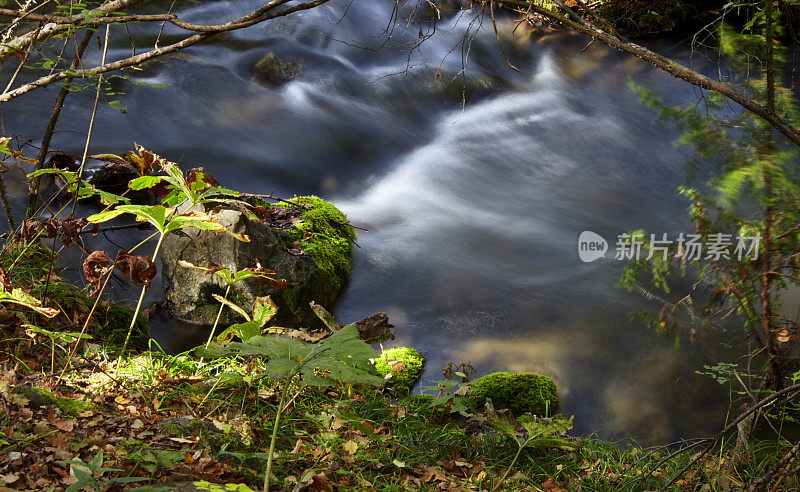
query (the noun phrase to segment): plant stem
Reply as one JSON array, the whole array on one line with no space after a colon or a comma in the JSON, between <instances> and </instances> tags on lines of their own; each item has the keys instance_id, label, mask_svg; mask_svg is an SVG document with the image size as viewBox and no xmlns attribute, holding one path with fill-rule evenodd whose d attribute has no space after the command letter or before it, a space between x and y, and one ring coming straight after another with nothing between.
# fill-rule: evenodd
<instances>
[{"instance_id":1,"label":"plant stem","mask_svg":"<svg viewBox=\"0 0 800 492\"><path fill-rule=\"evenodd\" d=\"M276 442L279 423L280 418L291 381L292 381L294 374L293 374L287 378L281 393L281 397L276 411L276 415L268 453L268 459L265 474L263 492L269 492L269 479L270 479L274 448Z\"/></svg>"},{"instance_id":2,"label":"plant stem","mask_svg":"<svg viewBox=\"0 0 800 492\"><path fill-rule=\"evenodd\" d=\"M204 348L207 350L213 338L215 331L220 319L223 310L226 304L221 303L220 307L217 314L210 334ZM232 285L228 285L225 292L223 298L226 300ZM200 360L202 361L202 357Z\"/></svg>"},{"instance_id":3,"label":"plant stem","mask_svg":"<svg viewBox=\"0 0 800 492\"><path fill-rule=\"evenodd\" d=\"M50 142L66 98L70 91L70 85L73 77L69 77L59 92L43 137L35 170L39 170L44 168L46 158ZM34 216L37 209L37 205L40 177L37 176L29 185L29 192L28 207L26 211L25 218L30 218ZM94 33L88 29L76 51L76 55L73 59L70 66L70 70L75 70L79 65L81 56L87 47Z\"/></svg>"},{"instance_id":4,"label":"plant stem","mask_svg":"<svg viewBox=\"0 0 800 492\"><path fill-rule=\"evenodd\" d=\"M501 486L503 482L510 472L513 466L520 455L523 449L527 443L520 445L520 443L515 440L518 446L518 450L508 467L504 473L500 478L497 484L492 488L491 492L495 492Z\"/></svg>"},{"instance_id":5,"label":"plant stem","mask_svg":"<svg viewBox=\"0 0 800 492\"><path fill-rule=\"evenodd\" d=\"M139 313L147 287L146 285L143 287L134 313L121 351L118 360L117 366L115 372L115 378L117 378L122 360L124 354ZM155 263L162 241L165 236L162 232L160 236L152 257L152 258Z\"/></svg>"},{"instance_id":6,"label":"plant stem","mask_svg":"<svg viewBox=\"0 0 800 492\"><path fill-rule=\"evenodd\" d=\"M74 215L76 208L86 161L91 140L98 106L103 82L102 73L98 78L98 82L96 91L96 95L88 129L86 141L83 154L77 176L76 188L73 196L70 216ZM102 56L101 64L105 64L108 49L110 30L110 24L106 24L105 39Z\"/></svg>"}]
</instances>

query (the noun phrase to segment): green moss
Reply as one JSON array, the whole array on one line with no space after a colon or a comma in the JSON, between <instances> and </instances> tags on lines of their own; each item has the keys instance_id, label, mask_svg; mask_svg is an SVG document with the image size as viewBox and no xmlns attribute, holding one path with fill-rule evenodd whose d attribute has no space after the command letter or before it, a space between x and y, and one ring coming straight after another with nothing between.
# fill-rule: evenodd
<instances>
[{"instance_id":1,"label":"green moss","mask_svg":"<svg viewBox=\"0 0 800 492\"><path fill-rule=\"evenodd\" d=\"M34 297L42 301L45 306L57 308L62 312L50 321L50 325L41 327L52 329L54 325L60 327L66 326L70 331L78 331L95 302L95 298L88 295L88 287L82 290L64 282L58 275L58 269L50 267L57 259L57 254L41 243L32 243L25 245L18 243L7 243L0 254L0 263L10 274L13 285L25 289ZM88 328L88 334L93 335L101 334L104 342L121 345L124 341L134 312L132 308L117 305L107 301L101 301L92 315ZM130 346L139 349L146 349L149 338L148 319L140 313L131 336ZM41 323L48 322L41 319Z\"/></svg>"},{"instance_id":2,"label":"green moss","mask_svg":"<svg viewBox=\"0 0 800 492\"><path fill-rule=\"evenodd\" d=\"M375 360L375 369L382 375L386 375L391 374L392 376L387 382L387 386L394 392L400 394L408 394L416 382L420 379L423 369L425 359L416 349L408 347L396 347L384 351L380 358Z\"/></svg>"},{"instance_id":3,"label":"green moss","mask_svg":"<svg viewBox=\"0 0 800 492\"><path fill-rule=\"evenodd\" d=\"M98 406L91 402L75 400L65 397L57 396L45 390L27 385L15 386L13 392L23 396L28 400L28 406L32 408L36 408L44 406L55 406L64 414L70 416L74 416L81 412L88 411L99 411Z\"/></svg>"},{"instance_id":4,"label":"green moss","mask_svg":"<svg viewBox=\"0 0 800 492\"><path fill-rule=\"evenodd\" d=\"M225 434L220 430L211 422L190 417L170 417L158 423L159 429L166 435L172 437L177 437L196 436L202 438L210 447L215 453L224 448L229 451L240 450L245 449L242 441L233 434Z\"/></svg>"},{"instance_id":5,"label":"green moss","mask_svg":"<svg viewBox=\"0 0 800 492\"><path fill-rule=\"evenodd\" d=\"M0 263L9 274L14 285L23 288L28 288L39 283L43 277L47 276L51 263L56 259L56 254L46 246L37 242L26 245L16 242L5 244L0 254Z\"/></svg>"},{"instance_id":6,"label":"green moss","mask_svg":"<svg viewBox=\"0 0 800 492\"><path fill-rule=\"evenodd\" d=\"M469 394L470 401L477 407L485 404L486 398L491 398L494 408L499 409L507 408L517 417L527 412L539 416L552 416L559 412L559 402L556 385L551 378L534 373L513 374L506 372L496 372L480 378L472 383Z\"/></svg>"},{"instance_id":7,"label":"green moss","mask_svg":"<svg viewBox=\"0 0 800 492\"><path fill-rule=\"evenodd\" d=\"M220 307L220 302L214 297L214 294L225 297L226 287L209 282L201 285L199 290L199 294L195 302L195 308L201 310L200 319L215 319ZM249 298L239 289L233 285L225 298L244 310L249 313L251 310L253 301ZM236 322L246 321L238 314L234 315ZM230 313L234 313L230 308L226 308Z\"/></svg>"},{"instance_id":8,"label":"green moss","mask_svg":"<svg viewBox=\"0 0 800 492\"><path fill-rule=\"evenodd\" d=\"M356 237L354 230L347 222L347 217L332 204L315 196L295 197L292 201L300 205L293 205L282 202L274 205L278 207L289 207L300 208L304 205L312 205L309 209L304 208L293 227L282 231L281 247L289 249L296 243L304 252L308 253L315 266L320 270L320 274L305 285L286 290L274 296L281 306L288 308L299 319L308 318L309 307L308 302L313 300L329 308L345 284L352 270L351 261L354 241Z\"/></svg>"}]
</instances>

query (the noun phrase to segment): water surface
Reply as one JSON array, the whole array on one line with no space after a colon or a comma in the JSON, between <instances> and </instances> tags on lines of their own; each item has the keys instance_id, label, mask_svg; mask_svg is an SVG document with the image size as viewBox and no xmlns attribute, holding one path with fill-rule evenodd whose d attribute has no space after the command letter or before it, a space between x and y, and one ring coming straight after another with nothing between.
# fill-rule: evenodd
<instances>
[{"instance_id":1,"label":"water surface","mask_svg":"<svg viewBox=\"0 0 800 492\"><path fill-rule=\"evenodd\" d=\"M671 104L696 100L696 90L631 58L577 36L518 28L508 19L500 23L507 53L521 72L509 71L489 28L467 32L473 11L439 21L435 36L411 53L403 43L413 43L421 26L428 33L430 24L398 25L392 41L376 52L360 48L378 46L393 2L355 2L342 19L347 2L335 0L322 7L227 35L127 74L130 80L116 80L127 115L101 104L93 138L92 152L123 152L137 142L188 167L203 166L227 186L254 193L319 194L336 202L360 228L352 279L334 310L339 321L350 322L383 310L397 327L395 343L417 346L428 358L425 379L440 379L444 363L470 361L481 375L495 370L536 371L553 377L560 389L563 412L576 415L576 432L660 442L712 432L725 412L726 394L693 372L718 354L713 340L676 344L627 319L628 312L655 307L640 295L615 288L623 264L610 258L583 264L577 256L577 237L584 230L593 230L612 242L620 232L640 228L659 233L690 232L684 201L675 196L675 188L684 182L683 164L689 154L673 148L674 129L653 124L654 112L641 106L627 86L629 76L655 90ZM2 107L5 131L36 138L44 129L57 88L49 88ZM51 148L80 155L94 95L88 92L70 95ZM301 77L275 88L253 81L254 64L269 51L303 65ZM206 1L179 13L187 21L218 23L259 5L259 1ZM204 335L163 322L152 330L162 345L179 351ZM114 27L112 57L128 56L131 47L123 32ZM142 49L153 42L151 27L135 25L133 34ZM463 76L460 40L474 34ZM669 55L686 59L686 52L664 41L660 46ZM81 258L76 250L68 255L74 273ZM171 40L182 31L167 25L164 35ZM13 198L19 207L25 195L17 185ZM117 294L129 298L135 295L118 284ZM165 84L159 88L136 85L132 82ZM161 295L157 287L148 294L151 301Z\"/></svg>"}]
</instances>

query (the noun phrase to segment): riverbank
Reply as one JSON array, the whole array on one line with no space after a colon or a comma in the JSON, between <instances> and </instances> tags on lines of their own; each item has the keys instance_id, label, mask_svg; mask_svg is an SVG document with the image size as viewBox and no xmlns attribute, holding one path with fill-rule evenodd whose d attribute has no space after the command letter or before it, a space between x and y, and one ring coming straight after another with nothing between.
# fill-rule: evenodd
<instances>
[{"instance_id":1,"label":"riverbank","mask_svg":"<svg viewBox=\"0 0 800 492\"><path fill-rule=\"evenodd\" d=\"M460 373L446 372L452 379L429 384L428 396L401 397L371 386L335 382L323 389L302 385L299 378L289 385L270 377L269 369L260 358L235 355L202 359L195 353L167 355L152 344L133 344L138 348L119 357L121 341L107 334L126 331L125 317L109 317L89 331L91 337L76 345L77 332L88 313L75 299L87 294L65 284L41 261L22 261L26 258L45 258L40 246L6 247L5 252L18 259L8 268L13 286L28 291L49 276L48 305L59 306L61 313L51 318L30 309L3 304L0 346L0 389L5 411L0 427L0 469L6 490L221 490L209 484L225 485L227 490L259 490L262 484L277 411L282 410L273 452L272 490L649 490L662 488L727 490L740 488L765 471L761 466L787 451L774 443L755 446L748 456L736 458L736 467L727 452L711 455L685 476L674 475L695 457L693 449L671 455L671 448L643 448L632 442L612 443L589 437L573 437L547 428L566 419L540 420L537 428L514 419L501 426L502 413L459 406ZM538 432L543 434L520 450L519 443Z\"/></svg>"}]
</instances>

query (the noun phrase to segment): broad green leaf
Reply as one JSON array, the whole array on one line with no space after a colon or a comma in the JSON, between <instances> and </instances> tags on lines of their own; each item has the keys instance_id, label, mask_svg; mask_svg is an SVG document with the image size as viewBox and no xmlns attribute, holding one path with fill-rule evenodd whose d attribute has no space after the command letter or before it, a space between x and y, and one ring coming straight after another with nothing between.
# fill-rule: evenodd
<instances>
[{"instance_id":1,"label":"broad green leaf","mask_svg":"<svg viewBox=\"0 0 800 492\"><path fill-rule=\"evenodd\" d=\"M230 235L243 242L249 242L249 236L239 234L230 230L218 223L218 218L210 214L196 211L191 211L172 218L166 226L165 233L189 227L195 227L202 230L221 231Z\"/></svg>"},{"instance_id":2,"label":"broad green leaf","mask_svg":"<svg viewBox=\"0 0 800 492\"><path fill-rule=\"evenodd\" d=\"M101 212L87 217L87 220L92 223L102 223L113 219L127 212L117 209L113 209Z\"/></svg>"},{"instance_id":3,"label":"broad green leaf","mask_svg":"<svg viewBox=\"0 0 800 492\"><path fill-rule=\"evenodd\" d=\"M514 440L517 441L516 431L515 433L516 426L510 413L503 413L503 414L496 412L490 398L486 398L486 414L487 422L491 427Z\"/></svg>"},{"instance_id":4,"label":"broad green leaf","mask_svg":"<svg viewBox=\"0 0 800 492\"><path fill-rule=\"evenodd\" d=\"M375 350L358 337L358 330L353 326L347 326L318 343L309 343L296 339L277 336L255 336L242 343L230 343L227 347L202 350L203 356L216 357L235 355L269 357L266 369L271 378L278 379L288 377L298 372L302 375L302 382L307 385L328 386L334 381L380 386L384 385L384 379L374 374L369 360L377 355Z\"/></svg>"},{"instance_id":5,"label":"broad green leaf","mask_svg":"<svg viewBox=\"0 0 800 492\"><path fill-rule=\"evenodd\" d=\"M150 223L154 226L163 234L167 232L165 228L168 223L167 218L173 211L173 209L169 209L161 205L150 206L140 205L120 205L114 210L120 210L124 213L130 213L136 216L137 220L142 221L146 221Z\"/></svg>"},{"instance_id":6,"label":"broad green leaf","mask_svg":"<svg viewBox=\"0 0 800 492\"><path fill-rule=\"evenodd\" d=\"M36 333L44 335L51 339L71 343L80 338L83 339L92 339L93 337L87 334L82 334L78 332L55 332L31 325L22 325L26 329L26 333Z\"/></svg>"},{"instance_id":7,"label":"broad green leaf","mask_svg":"<svg viewBox=\"0 0 800 492\"><path fill-rule=\"evenodd\" d=\"M54 168L45 168L43 169L39 169L27 175L29 179L41 176L47 174L57 174L68 183L77 180L76 174L75 172L62 169Z\"/></svg>"},{"instance_id":8,"label":"broad green leaf","mask_svg":"<svg viewBox=\"0 0 800 492\"><path fill-rule=\"evenodd\" d=\"M261 326L258 322L252 321L247 321L249 322L235 324L230 327L231 329L235 330L236 333L243 342L246 342L253 337L257 336L261 334Z\"/></svg>"},{"instance_id":9,"label":"broad green leaf","mask_svg":"<svg viewBox=\"0 0 800 492\"><path fill-rule=\"evenodd\" d=\"M129 188L133 190L138 190L150 188L160 183L164 180L164 176L141 176L131 180L128 185Z\"/></svg>"}]
</instances>

